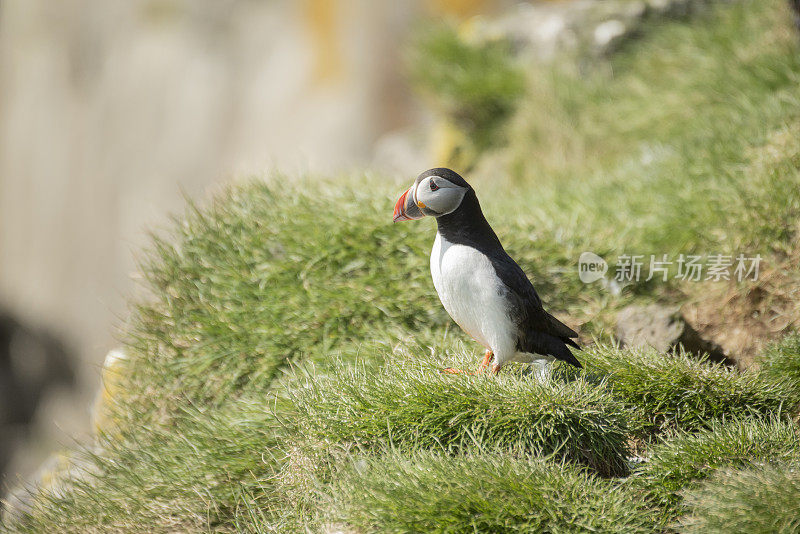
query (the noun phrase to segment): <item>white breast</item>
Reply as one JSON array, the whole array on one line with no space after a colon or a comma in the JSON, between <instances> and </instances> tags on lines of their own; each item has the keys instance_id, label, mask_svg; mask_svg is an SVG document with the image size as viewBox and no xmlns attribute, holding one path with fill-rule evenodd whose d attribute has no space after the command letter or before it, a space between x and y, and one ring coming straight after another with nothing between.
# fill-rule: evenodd
<instances>
[{"instance_id":1,"label":"white breast","mask_svg":"<svg viewBox=\"0 0 800 534\"><path fill-rule=\"evenodd\" d=\"M435 288L445 309L459 326L477 341L493 351L497 361L507 361L513 358L516 352L516 328L509 317L501 280L498 278L488 257L472 247L450 243L437 232L431 255L431 272Z\"/></svg>"}]
</instances>

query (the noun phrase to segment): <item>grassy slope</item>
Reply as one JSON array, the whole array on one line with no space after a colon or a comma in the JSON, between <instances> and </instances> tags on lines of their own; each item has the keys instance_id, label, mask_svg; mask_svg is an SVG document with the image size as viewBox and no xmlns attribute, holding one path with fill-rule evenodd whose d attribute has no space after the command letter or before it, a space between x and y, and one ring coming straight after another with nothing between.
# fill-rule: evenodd
<instances>
[{"instance_id":1,"label":"grassy slope","mask_svg":"<svg viewBox=\"0 0 800 534\"><path fill-rule=\"evenodd\" d=\"M612 525L623 532L660 528L674 516L680 490L696 481L683 473L700 465L704 476L717 468L791 457L797 453L796 429L781 418L797 402L796 342L772 350L764 373L740 373L681 357L621 351L604 343L579 357L588 363L586 376L558 369L551 384L539 384L518 367L499 379L438 376L439 365L476 365L477 348L450 325L432 290L426 266L433 221L388 225L394 195L404 187L365 176L309 195L260 183L238 184L203 209L191 209L164 240L157 240L143 266L152 300L137 307L128 332L128 384L99 450L87 458L94 475L76 479L62 492L43 495L23 531L40 532L231 530L255 531L319 529L327 522L347 522L382 531L422 527L451 532L473 531L474 527L515 530L547 525L557 532ZM587 324L583 331L600 332L609 325L601 310L635 297L611 297L597 286L583 286L569 269L583 248L605 253L631 248L669 252L752 245L771 252L793 246L792 219L797 213L799 138L780 133L796 131L799 114L797 49L789 44L787 13L780 2L750 2L723 7L694 24L675 23L659 29L611 60L606 69L582 79L568 73L550 73L531 86L510 127L520 133L506 149L531 164L518 165L519 187L512 196L490 180L475 183L491 221L550 305ZM654 459L625 480L597 476L620 471L631 447ZM648 299L665 291L644 283L635 290ZM546 157L560 147L569 148L569 158ZM418 504L397 497L419 490ZM689 499L701 510L706 496Z\"/></svg>"},{"instance_id":2,"label":"grassy slope","mask_svg":"<svg viewBox=\"0 0 800 534\"><path fill-rule=\"evenodd\" d=\"M533 189L544 189L541 204L553 203L561 209L542 211L541 224L556 228L574 228L570 235L587 234L602 248L611 244L620 249L643 253L708 252L708 248L734 251L742 246L761 251L784 247L795 231L800 201L797 172L798 148L796 137L774 155L758 151L776 138L797 132L800 118L800 95L797 90L800 61L786 6L777 1L767 1L754 17L751 2L701 15L699 24L675 25L668 31L656 31L590 71L584 80L575 84L575 75L562 70L546 71L534 82L534 99L522 105L511 147L516 175ZM775 157L765 168L758 165L767 156ZM771 192L778 190L785 194L777 201ZM543 182L555 182L558 186L542 187Z\"/></svg>"}]
</instances>

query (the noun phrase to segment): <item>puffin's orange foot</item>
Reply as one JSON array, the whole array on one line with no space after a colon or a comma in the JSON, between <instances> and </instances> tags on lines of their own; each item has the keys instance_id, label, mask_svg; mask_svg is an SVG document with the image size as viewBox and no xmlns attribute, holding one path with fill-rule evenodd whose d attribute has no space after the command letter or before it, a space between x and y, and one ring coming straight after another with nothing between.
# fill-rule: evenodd
<instances>
[{"instance_id":1,"label":"puffin's orange foot","mask_svg":"<svg viewBox=\"0 0 800 534\"><path fill-rule=\"evenodd\" d=\"M441 370L440 372L445 374L462 375L476 375L479 373L472 371L468 371L459 369L451 368L448 367Z\"/></svg>"},{"instance_id":2,"label":"puffin's orange foot","mask_svg":"<svg viewBox=\"0 0 800 534\"><path fill-rule=\"evenodd\" d=\"M489 367L492 359L493 357L493 353L491 350L487 350L485 354L484 358L480 366L479 371L480 372L482 373L485 369Z\"/></svg>"}]
</instances>

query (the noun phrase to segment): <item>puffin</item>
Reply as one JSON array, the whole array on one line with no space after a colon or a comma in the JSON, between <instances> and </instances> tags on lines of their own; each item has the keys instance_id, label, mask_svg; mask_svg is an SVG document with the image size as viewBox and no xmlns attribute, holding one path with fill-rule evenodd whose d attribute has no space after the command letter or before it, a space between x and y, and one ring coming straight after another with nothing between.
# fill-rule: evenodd
<instances>
[{"instance_id":1,"label":"puffin","mask_svg":"<svg viewBox=\"0 0 800 534\"><path fill-rule=\"evenodd\" d=\"M447 168L433 168L422 173L397 201L393 213L393 222L417 220L427 216L436 217L437 231L430 257L430 268L434 286L442 304L453 320L471 337L487 349L477 372L482 372L491 366L492 373L497 374L507 362L536 363L541 375L546 371L549 361L562 360L578 368L583 367L569 348L581 348L576 341L578 334L545 310L540 298L524 272L505 250L483 213L475 191L458 173ZM443 372L475 374L467 371L448 368Z\"/></svg>"}]
</instances>

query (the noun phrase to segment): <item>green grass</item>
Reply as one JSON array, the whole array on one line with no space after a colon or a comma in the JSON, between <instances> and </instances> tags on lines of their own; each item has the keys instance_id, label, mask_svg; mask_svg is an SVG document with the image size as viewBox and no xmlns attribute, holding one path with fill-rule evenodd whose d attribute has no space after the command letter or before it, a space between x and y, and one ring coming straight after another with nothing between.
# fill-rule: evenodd
<instances>
[{"instance_id":1,"label":"green grass","mask_svg":"<svg viewBox=\"0 0 800 534\"><path fill-rule=\"evenodd\" d=\"M337 365L329 376L307 373L287 385L288 395L297 412L288 416L297 427L296 434L325 442L349 442L364 446L391 442L398 446L443 447L449 450L469 449L478 446L516 449L539 455L553 455L587 465L603 475L620 474L627 472L628 438L632 427L638 426L637 414L610 395L606 388L579 380L568 383L553 381L542 382L533 376L510 372L505 376L456 376L440 373L441 368L422 358L409 355L391 359L385 367L369 371L353 365ZM474 367L472 360L463 357L452 363L458 368Z\"/></svg>"},{"instance_id":2,"label":"green grass","mask_svg":"<svg viewBox=\"0 0 800 534\"><path fill-rule=\"evenodd\" d=\"M446 313L430 303L435 296L427 278L426 245L412 226L391 226L391 200L351 188L329 188L318 196L298 195L298 191L255 182L235 187L203 211L192 209L168 237L158 239L142 267L154 299L138 306L127 336L141 364L133 366L137 381L149 386L148 395L178 396L197 402L222 404L252 389L266 393L278 370L291 361L324 354L343 345L379 337L395 337L401 332L446 324ZM351 214L344 225L340 219L343 212ZM367 260L380 257L380 262Z\"/></svg>"},{"instance_id":3,"label":"green grass","mask_svg":"<svg viewBox=\"0 0 800 534\"><path fill-rule=\"evenodd\" d=\"M648 460L635 471L631 479L634 484L643 488L649 502L657 508L664 511L666 520L673 520L686 510L682 505L682 492L693 487L719 469L756 465L763 463L800 459L800 438L796 425L784 419L775 418L765 421L755 421L743 419L714 423L710 428L697 433L682 432L652 446L648 451Z\"/></svg>"},{"instance_id":4,"label":"green grass","mask_svg":"<svg viewBox=\"0 0 800 534\"><path fill-rule=\"evenodd\" d=\"M640 506L635 494L627 492L611 481L596 478L570 465L509 456L499 452L487 451L481 455L452 456L434 452L419 452L407 455L394 453L358 460L346 466L339 472L331 490L330 513L334 522L351 525L369 532L435 532L439 533L480 532L549 532L558 533L597 532L620 533L651 532L648 512Z\"/></svg>"},{"instance_id":5,"label":"green grass","mask_svg":"<svg viewBox=\"0 0 800 534\"><path fill-rule=\"evenodd\" d=\"M433 26L420 31L407 58L411 78L422 93L432 101L435 108L468 133L469 138L479 150L496 144L504 136L501 127L514 110L517 103L525 90L525 75L522 68L510 59L511 44L501 39L480 44L468 43L461 39L451 27Z\"/></svg>"},{"instance_id":6,"label":"green grass","mask_svg":"<svg viewBox=\"0 0 800 534\"><path fill-rule=\"evenodd\" d=\"M800 531L800 517L797 512L800 507L800 466L796 463L765 465L738 471L724 471L717 474L700 488L689 493L687 498L693 512L683 520L683 531L688 533L719 534L745 533L750 534L788 534Z\"/></svg>"},{"instance_id":7,"label":"green grass","mask_svg":"<svg viewBox=\"0 0 800 534\"><path fill-rule=\"evenodd\" d=\"M68 480L66 487L55 481L41 497L23 530L30 532L43 532L58 524L58 532L107 532L125 530L158 532L197 531L216 526L227 525L235 518L243 501L252 503L268 514L279 505L286 507L286 498L274 480L282 459L275 457L276 434L275 425L261 405L240 402L223 410L202 409L183 403L177 408L169 426L141 425L110 433L103 438L99 450L81 452L71 477L60 475Z\"/></svg>"},{"instance_id":8,"label":"green grass","mask_svg":"<svg viewBox=\"0 0 800 534\"><path fill-rule=\"evenodd\" d=\"M800 402L800 333L793 333L779 341L768 346L761 356L760 361L763 374L776 381L783 381L793 388L792 402Z\"/></svg>"},{"instance_id":9,"label":"green grass","mask_svg":"<svg viewBox=\"0 0 800 534\"><path fill-rule=\"evenodd\" d=\"M738 417L764 417L782 413L794 413L797 407L793 399L795 384L785 380L774 380L760 373L748 371L743 372L684 353L662 354L652 350L632 350L622 352L611 345L597 345L584 353L583 360L588 371L608 377L609 386L615 395L633 409L641 410L646 420L645 432L649 434L677 428L688 430L702 429L723 418Z\"/></svg>"},{"instance_id":10,"label":"green grass","mask_svg":"<svg viewBox=\"0 0 800 534\"><path fill-rule=\"evenodd\" d=\"M525 66L528 83L520 96L500 82L469 103L481 123L482 104L496 97L506 119L486 127L500 132L485 161L509 163L470 176L494 229L537 287L548 308L599 343L578 355L587 372L558 368L549 382L537 383L524 366L512 365L499 377L441 376L440 366L476 368L482 353L446 316L430 283L427 255L433 239L433 220L391 225L392 203L413 177L394 182L376 176L353 174L334 183L310 179L292 186L286 177L235 184L204 205L193 207L159 236L141 263L148 298L136 304L123 334L130 360L124 367L124 384L99 447L82 456L88 471L42 491L26 523L8 526L13 531L40 532L177 531L320 532L333 520L375 531L423 530L438 518L445 532L551 530L656 531L681 512L693 519L673 528L722 525L717 508L739 522L783 519L796 496L791 475L770 470L706 477L720 469L793 459L797 453L795 411L800 394L796 335L766 350L762 372L733 370L687 355L621 350L609 343L615 311L631 301L682 301L693 288L675 283L640 282L619 292L579 282L574 266L579 253L589 249L612 260L617 253L761 252L794 276L800 184L800 54L782 1L746 1L716 6L699 19L656 26L586 72ZM461 81L448 81L447 64L471 53L467 68L517 69L499 48L475 52L452 42L437 62L445 101L458 106ZM775 494L774 508L767 508L754 484L759 479ZM630 478L623 476L633 453L646 459ZM769 291L768 285L744 284L742 291Z\"/></svg>"}]
</instances>

